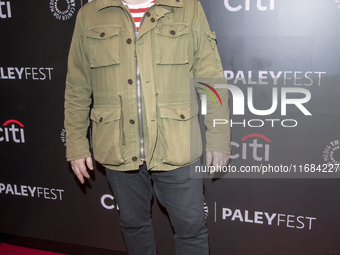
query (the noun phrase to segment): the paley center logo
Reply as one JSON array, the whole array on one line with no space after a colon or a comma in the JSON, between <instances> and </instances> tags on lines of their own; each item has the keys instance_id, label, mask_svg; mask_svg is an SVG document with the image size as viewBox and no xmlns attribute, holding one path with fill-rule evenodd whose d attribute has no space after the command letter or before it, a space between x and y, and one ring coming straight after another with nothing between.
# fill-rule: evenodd
<instances>
[{"instance_id":1,"label":"the paley center logo","mask_svg":"<svg viewBox=\"0 0 340 255\"><path fill-rule=\"evenodd\" d=\"M74 14L76 10L76 5L75 0L50 0L49 2L49 6L50 10L55 18L59 20L65 21L71 18Z\"/></svg>"},{"instance_id":2,"label":"the paley center logo","mask_svg":"<svg viewBox=\"0 0 340 255\"><path fill-rule=\"evenodd\" d=\"M64 145L65 147L66 145L66 131L64 127L61 131L60 136L61 141Z\"/></svg>"},{"instance_id":3,"label":"the paley center logo","mask_svg":"<svg viewBox=\"0 0 340 255\"><path fill-rule=\"evenodd\" d=\"M91 0L81 0L81 6L85 5L87 3L93 1Z\"/></svg>"},{"instance_id":4,"label":"the paley center logo","mask_svg":"<svg viewBox=\"0 0 340 255\"><path fill-rule=\"evenodd\" d=\"M333 140L326 146L323 152L323 160L329 165L339 165L340 163L340 145L339 140Z\"/></svg>"},{"instance_id":5,"label":"the paley center logo","mask_svg":"<svg viewBox=\"0 0 340 255\"><path fill-rule=\"evenodd\" d=\"M5 121L2 127L0 127L0 142L8 142L21 143L25 143L24 126L22 123L16 120L12 119Z\"/></svg>"},{"instance_id":6,"label":"the paley center logo","mask_svg":"<svg viewBox=\"0 0 340 255\"><path fill-rule=\"evenodd\" d=\"M262 11L271 11L275 9L275 0L224 0L224 4L227 9L228 10L232 12L237 12L242 10L249 11L253 9L257 10ZM253 8L253 3L254 5L256 1L256 7L254 6L256 8Z\"/></svg>"}]
</instances>

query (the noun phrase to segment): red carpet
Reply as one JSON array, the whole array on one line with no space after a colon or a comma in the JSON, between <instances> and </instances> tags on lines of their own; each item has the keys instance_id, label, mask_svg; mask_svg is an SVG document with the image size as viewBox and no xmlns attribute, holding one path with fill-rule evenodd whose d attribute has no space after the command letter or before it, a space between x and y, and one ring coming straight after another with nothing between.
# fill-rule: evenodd
<instances>
[{"instance_id":1,"label":"red carpet","mask_svg":"<svg viewBox=\"0 0 340 255\"><path fill-rule=\"evenodd\" d=\"M17 246L1 243L0 248L0 254L3 255L65 255L63 254L46 251L38 250Z\"/></svg>"}]
</instances>

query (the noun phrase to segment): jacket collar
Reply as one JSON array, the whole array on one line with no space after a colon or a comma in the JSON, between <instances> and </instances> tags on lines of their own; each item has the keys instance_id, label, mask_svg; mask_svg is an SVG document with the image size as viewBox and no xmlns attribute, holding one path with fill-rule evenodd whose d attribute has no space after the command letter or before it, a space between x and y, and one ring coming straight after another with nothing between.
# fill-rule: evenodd
<instances>
[{"instance_id":1,"label":"jacket collar","mask_svg":"<svg viewBox=\"0 0 340 255\"><path fill-rule=\"evenodd\" d=\"M183 1L185 0L156 0L155 3L155 5L163 5L171 7L183 7Z\"/></svg>"},{"instance_id":2,"label":"jacket collar","mask_svg":"<svg viewBox=\"0 0 340 255\"><path fill-rule=\"evenodd\" d=\"M108 7L120 6L123 7L123 5L122 0L98 0L97 3L97 11L101 10ZM173 7L183 7L183 1L185 0L156 0L155 5L163 5Z\"/></svg>"}]
</instances>

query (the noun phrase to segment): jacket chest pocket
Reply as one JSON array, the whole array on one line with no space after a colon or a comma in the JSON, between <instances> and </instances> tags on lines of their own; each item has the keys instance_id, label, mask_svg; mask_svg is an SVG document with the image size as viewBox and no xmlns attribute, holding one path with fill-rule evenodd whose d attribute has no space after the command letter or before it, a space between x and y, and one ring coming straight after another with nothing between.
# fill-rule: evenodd
<instances>
[{"instance_id":1,"label":"jacket chest pocket","mask_svg":"<svg viewBox=\"0 0 340 255\"><path fill-rule=\"evenodd\" d=\"M185 64L189 63L188 53L189 33L189 26L184 23L171 24L158 24L155 29L155 41L156 59L156 63L161 65L174 64Z\"/></svg>"},{"instance_id":2,"label":"jacket chest pocket","mask_svg":"<svg viewBox=\"0 0 340 255\"><path fill-rule=\"evenodd\" d=\"M88 46L89 55L89 59L91 68L95 68L113 65L120 64L120 44L119 40L120 26L115 26L111 25L109 26L101 26L93 27L89 29L86 35L86 42Z\"/></svg>"},{"instance_id":3,"label":"jacket chest pocket","mask_svg":"<svg viewBox=\"0 0 340 255\"><path fill-rule=\"evenodd\" d=\"M193 105L190 107L179 108L173 105L159 105L160 116L162 121L165 144L165 155L163 162L167 164L181 166L193 162L201 156L202 152L202 145L201 134L198 121L198 105Z\"/></svg>"}]
</instances>

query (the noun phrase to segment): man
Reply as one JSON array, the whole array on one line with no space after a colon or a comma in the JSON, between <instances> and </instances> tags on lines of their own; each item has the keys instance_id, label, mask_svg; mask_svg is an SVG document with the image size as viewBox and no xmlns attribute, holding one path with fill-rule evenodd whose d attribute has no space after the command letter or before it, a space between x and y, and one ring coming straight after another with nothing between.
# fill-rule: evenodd
<instances>
[{"instance_id":1,"label":"man","mask_svg":"<svg viewBox=\"0 0 340 255\"><path fill-rule=\"evenodd\" d=\"M215 34L211 32L201 5L198 0L128 0L94 0L83 7L78 14L69 55L65 97L65 125L67 136L67 158L80 182L84 184L84 178L90 178L85 168L94 169L86 135L91 118L94 158L106 167L106 173L116 200L120 208L120 223L130 255L155 255L156 250L150 211L152 193L150 180L153 179L156 194L159 201L167 210L175 232L176 255L209 254L208 238L203 209L203 180L198 178L190 178L190 166L197 164L202 153L202 145L198 123L198 107L195 88L191 83L191 78L223 78L223 72L219 55L217 51ZM208 103L208 113L205 117L207 145L207 165L222 166L227 164L230 147L230 131L227 125L213 126L213 119L229 119L227 90L217 91L224 104L216 106L210 99ZM134 13L142 12L140 19Z\"/></svg>"}]
</instances>

